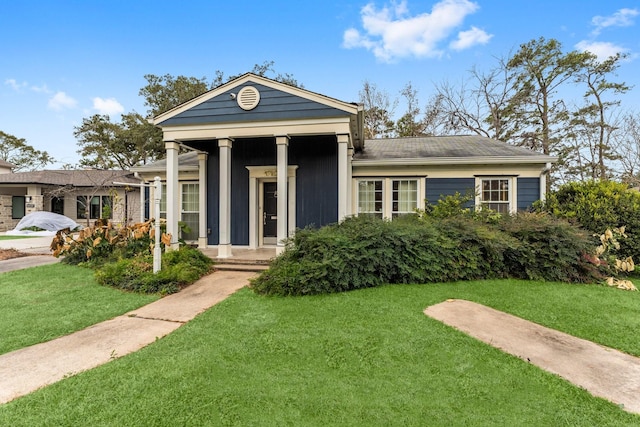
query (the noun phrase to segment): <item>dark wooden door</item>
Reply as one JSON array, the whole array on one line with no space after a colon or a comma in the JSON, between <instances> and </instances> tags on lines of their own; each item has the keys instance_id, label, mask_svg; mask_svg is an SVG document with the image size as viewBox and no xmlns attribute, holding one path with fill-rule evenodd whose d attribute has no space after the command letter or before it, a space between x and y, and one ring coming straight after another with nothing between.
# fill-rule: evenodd
<instances>
[{"instance_id":1,"label":"dark wooden door","mask_svg":"<svg viewBox=\"0 0 640 427\"><path fill-rule=\"evenodd\" d=\"M277 182L265 182L263 190L264 196L263 204L264 208L263 213L263 237L268 238L277 238Z\"/></svg>"}]
</instances>

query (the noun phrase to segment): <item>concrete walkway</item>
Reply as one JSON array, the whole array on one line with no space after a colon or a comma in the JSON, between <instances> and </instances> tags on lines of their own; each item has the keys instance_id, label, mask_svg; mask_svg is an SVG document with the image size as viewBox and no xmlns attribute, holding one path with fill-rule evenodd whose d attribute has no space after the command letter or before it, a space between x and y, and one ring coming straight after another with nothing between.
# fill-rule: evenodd
<instances>
[{"instance_id":1,"label":"concrete walkway","mask_svg":"<svg viewBox=\"0 0 640 427\"><path fill-rule=\"evenodd\" d=\"M249 280L255 273L223 271L218 271L201 279L178 293L168 296L141 308L67 336L5 354L0 356L0 403L5 403L69 376L95 367L138 350L175 330L185 323L239 289L247 285Z\"/></svg>"},{"instance_id":2,"label":"concrete walkway","mask_svg":"<svg viewBox=\"0 0 640 427\"><path fill-rule=\"evenodd\" d=\"M517 317L473 302L461 300L449 300L425 309L425 314L488 344L500 349L561 377L599 397L609 400L629 412L640 414L640 358L631 356L614 349L602 346L525 320Z\"/></svg>"}]
</instances>

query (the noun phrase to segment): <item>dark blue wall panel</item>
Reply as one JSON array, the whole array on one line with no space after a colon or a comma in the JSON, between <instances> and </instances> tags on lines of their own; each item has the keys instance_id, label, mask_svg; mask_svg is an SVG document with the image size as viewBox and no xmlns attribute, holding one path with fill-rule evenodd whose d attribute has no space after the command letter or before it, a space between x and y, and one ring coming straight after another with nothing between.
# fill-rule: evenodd
<instances>
[{"instance_id":1,"label":"dark blue wall panel","mask_svg":"<svg viewBox=\"0 0 640 427\"><path fill-rule=\"evenodd\" d=\"M530 208L532 204L540 198L540 182L539 178L517 178L517 210L526 210Z\"/></svg>"},{"instance_id":2,"label":"dark blue wall panel","mask_svg":"<svg viewBox=\"0 0 640 427\"><path fill-rule=\"evenodd\" d=\"M236 87L225 92L171 118L160 123L161 126L170 125L183 125L209 123L243 122L273 120L314 118L323 117L338 117L349 116L349 113L332 107L262 85L250 82L240 86ZM236 100L231 98L231 94L237 94L244 86L254 86L260 93L260 102L256 108L246 111L239 107Z\"/></svg>"},{"instance_id":3,"label":"dark blue wall panel","mask_svg":"<svg viewBox=\"0 0 640 427\"><path fill-rule=\"evenodd\" d=\"M475 178L426 178L426 192L425 196L428 203L431 204L437 204L438 200L443 196L448 196L453 195L457 192L465 196L469 191L473 194L475 194ZM473 202L468 205L473 207Z\"/></svg>"},{"instance_id":4,"label":"dark blue wall panel","mask_svg":"<svg viewBox=\"0 0 640 427\"><path fill-rule=\"evenodd\" d=\"M338 202L337 151L337 140L335 136L292 137L289 147L289 164L298 165L296 187L296 227L301 228L308 226L320 227L337 221L338 211L337 206Z\"/></svg>"},{"instance_id":5,"label":"dark blue wall panel","mask_svg":"<svg viewBox=\"0 0 640 427\"><path fill-rule=\"evenodd\" d=\"M234 245L249 245L249 172L245 166L264 166L277 164L275 138L260 138L258 139L238 139L233 142L232 155L231 226L231 243Z\"/></svg>"}]
</instances>

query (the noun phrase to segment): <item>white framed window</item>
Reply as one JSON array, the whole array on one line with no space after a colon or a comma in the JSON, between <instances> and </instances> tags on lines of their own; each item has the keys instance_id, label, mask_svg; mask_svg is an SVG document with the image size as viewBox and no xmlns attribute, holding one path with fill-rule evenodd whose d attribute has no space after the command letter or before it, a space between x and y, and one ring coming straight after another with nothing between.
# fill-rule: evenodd
<instances>
[{"instance_id":1,"label":"white framed window","mask_svg":"<svg viewBox=\"0 0 640 427\"><path fill-rule=\"evenodd\" d=\"M413 213L415 209L424 207L424 197L420 196L424 187L424 178L408 177L392 178L361 178L356 180L357 189L356 193L357 201L357 214L374 216L380 218L389 218L393 219L406 214Z\"/></svg>"},{"instance_id":2,"label":"white framed window","mask_svg":"<svg viewBox=\"0 0 640 427\"><path fill-rule=\"evenodd\" d=\"M384 181L381 179L358 180L358 215L366 215L381 218L383 217L383 209L384 205L383 198L383 185Z\"/></svg>"},{"instance_id":3,"label":"white framed window","mask_svg":"<svg viewBox=\"0 0 640 427\"><path fill-rule=\"evenodd\" d=\"M476 182L478 190L476 201L476 205L482 208L490 209L499 213L505 214L514 212L515 188L515 177L478 177Z\"/></svg>"},{"instance_id":4,"label":"white framed window","mask_svg":"<svg viewBox=\"0 0 640 427\"><path fill-rule=\"evenodd\" d=\"M418 205L418 179L394 179L392 182L392 219L402 215L414 212Z\"/></svg>"}]
</instances>

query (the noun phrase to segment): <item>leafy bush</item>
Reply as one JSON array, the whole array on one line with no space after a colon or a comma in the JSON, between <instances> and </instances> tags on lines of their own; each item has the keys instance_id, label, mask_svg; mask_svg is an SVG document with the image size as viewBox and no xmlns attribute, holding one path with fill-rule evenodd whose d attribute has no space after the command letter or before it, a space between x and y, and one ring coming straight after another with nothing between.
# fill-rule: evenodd
<instances>
[{"instance_id":1,"label":"leafy bush","mask_svg":"<svg viewBox=\"0 0 640 427\"><path fill-rule=\"evenodd\" d=\"M149 255L141 255L131 258L124 258L114 262L105 264L96 270L95 277L100 284L134 292L170 294L193 282L211 271L213 263L211 259L196 249L188 246L184 246L177 250L164 253L162 259L162 268L157 274L153 274L153 258Z\"/></svg>"},{"instance_id":2,"label":"leafy bush","mask_svg":"<svg viewBox=\"0 0 640 427\"><path fill-rule=\"evenodd\" d=\"M75 236L66 230L57 233L52 246L55 256L63 256L63 262L76 265L81 265L95 269L96 280L102 284L129 291L168 294L173 293L211 271L213 261L196 249L184 245L178 250L162 253L162 269L154 275L152 251L154 244L154 235L153 220L118 229L114 228L110 222L98 221L94 227L87 227ZM169 238L163 234L160 245L163 249Z\"/></svg>"},{"instance_id":3,"label":"leafy bush","mask_svg":"<svg viewBox=\"0 0 640 427\"><path fill-rule=\"evenodd\" d=\"M588 181L586 182L573 182L562 186L556 191L549 194L545 203L537 207L539 210L548 212L558 217L565 218L580 225L592 233L599 236L604 230L617 228L625 226L628 238L621 241L619 256L630 256L637 260L640 259L640 192L630 189L625 184L608 181Z\"/></svg>"},{"instance_id":4,"label":"leafy bush","mask_svg":"<svg viewBox=\"0 0 640 427\"><path fill-rule=\"evenodd\" d=\"M252 282L253 289L258 293L281 295L299 295L337 292L380 285L386 283L421 283L505 277L510 277L577 282L593 281L599 275L595 265L582 255L589 249L589 238L577 228L563 221L540 214L524 214L517 217L492 217L490 221L484 217L464 214L446 218L435 218L428 215L410 215L391 221L365 217L348 218L344 222L317 229L301 229L288 241L286 250L272 263L271 267Z\"/></svg>"}]
</instances>

